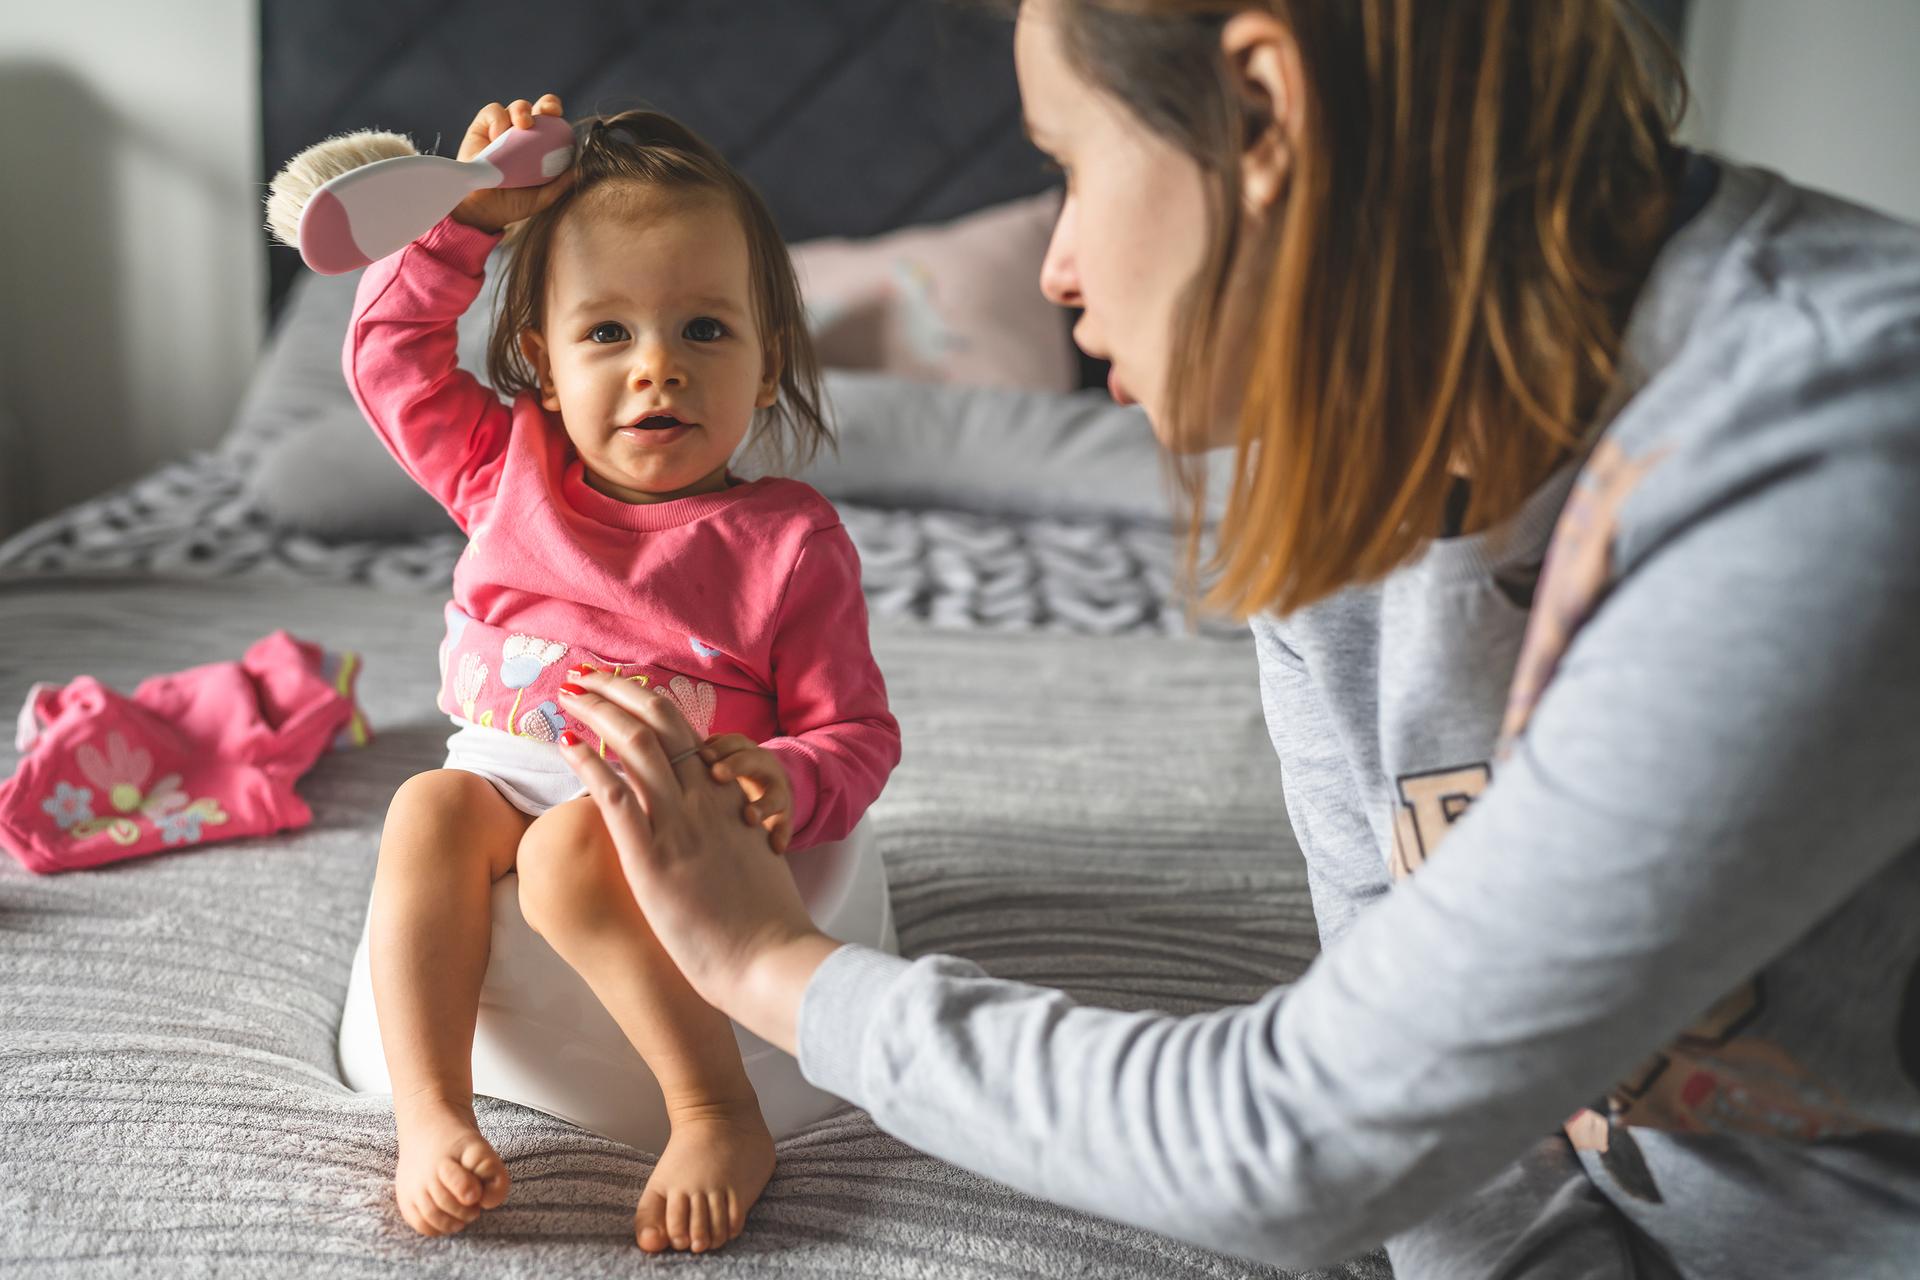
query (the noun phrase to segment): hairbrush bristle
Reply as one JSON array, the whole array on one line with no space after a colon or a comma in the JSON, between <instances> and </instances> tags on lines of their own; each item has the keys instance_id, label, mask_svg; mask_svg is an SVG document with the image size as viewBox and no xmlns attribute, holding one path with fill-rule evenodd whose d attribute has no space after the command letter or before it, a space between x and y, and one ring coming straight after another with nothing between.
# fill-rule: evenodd
<instances>
[{"instance_id":1,"label":"hairbrush bristle","mask_svg":"<svg viewBox=\"0 0 1920 1280\"><path fill-rule=\"evenodd\" d=\"M266 203L267 228L282 244L297 248L300 217L309 199L320 186L344 173L375 162L419 153L408 137L388 132L361 131L333 136L310 147L291 158L271 182Z\"/></svg>"}]
</instances>

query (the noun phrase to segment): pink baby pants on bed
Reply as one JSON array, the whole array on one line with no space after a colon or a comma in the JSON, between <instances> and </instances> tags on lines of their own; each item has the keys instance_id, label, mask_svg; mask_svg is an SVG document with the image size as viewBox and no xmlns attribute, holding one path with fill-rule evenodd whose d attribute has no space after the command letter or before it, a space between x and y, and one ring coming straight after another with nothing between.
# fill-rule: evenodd
<instances>
[{"instance_id":1,"label":"pink baby pants on bed","mask_svg":"<svg viewBox=\"0 0 1920 1280\"><path fill-rule=\"evenodd\" d=\"M64 686L35 685L20 713L17 747L25 753L14 776L0 783L0 841L28 870L43 873L77 869L213 840L264 834L308 824L312 814L293 786L329 746L363 745L370 735L354 700L358 655L330 652L279 630L255 643L240 661L211 664L145 680L129 698L85 675Z\"/></svg>"}]
</instances>

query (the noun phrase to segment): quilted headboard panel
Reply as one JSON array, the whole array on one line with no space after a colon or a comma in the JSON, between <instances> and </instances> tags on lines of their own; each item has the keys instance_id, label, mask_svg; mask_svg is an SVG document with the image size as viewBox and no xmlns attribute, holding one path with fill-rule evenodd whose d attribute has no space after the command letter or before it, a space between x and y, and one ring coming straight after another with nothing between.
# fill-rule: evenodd
<instances>
[{"instance_id":1,"label":"quilted headboard panel","mask_svg":"<svg viewBox=\"0 0 1920 1280\"><path fill-rule=\"evenodd\" d=\"M330 133L373 126L410 134L422 149L451 154L475 110L485 102L558 91L573 116L645 105L677 115L720 147L765 195L790 242L827 234L861 235L952 216L1041 189L1054 180L1022 137L1008 23L952 0L560 0L540 7L512 0L261 0L264 182L293 154ZM291 250L271 252L271 296L275 309L299 266Z\"/></svg>"}]
</instances>

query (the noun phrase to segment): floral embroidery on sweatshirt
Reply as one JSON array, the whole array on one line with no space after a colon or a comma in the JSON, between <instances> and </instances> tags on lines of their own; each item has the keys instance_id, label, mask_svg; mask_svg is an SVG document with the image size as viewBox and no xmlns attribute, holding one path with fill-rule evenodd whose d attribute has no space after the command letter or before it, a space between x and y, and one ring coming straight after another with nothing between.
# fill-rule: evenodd
<instances>
[{"instance_id":1,"label":"floral embroidery on sweatshirt","mask_svg":"<svg viewBox=\"0 0 1920 1280\"><path fill-rule=\"evenodd\" d=\"M712 684L702 681L697 683L684 676L676 675L668 683L667 692L679 707L698 737L703 739L709 736L716 705L716 692Z\"/></svg>"},{"instance_id":2,"label":"floral embroidery on sweatshirt","mask_svg":"<svg viewBox=\"0 0 1920 1280\"><path fill-rule=\"evenodd\" d=\"M485 662L476 654L470 652L462 655L458 678L455 685L455 695L464 716L470 722L476 722L476 703L484 688L489 669Z\"/></svg>"},{"instance_id":3,"label":"floral embroidery on sweatshirt","mask_svg":"<svg viewBox=\"0 0 1920 1280\"><path fill-rule=\"evenodd\" d=\"M566 722L554 701L546 700L530 710L519 720L518 733L522 736L550 743L558 741L560 733L566 729Z\"/></svg>"},{"instance_id":4,"label":"floral embroidery on sweatshirt","mask_svg":"<svg viewBox=\"0 0 1920 1280\"><path fill-rule=\"evenodd\" d=\"M510 733L513 727L525 689L535 681L546 668L559 661L568 650L565 644L545 640L528 634L516 633L508 637L504 643L500 680L507 687L516 690L516 697L507 717Z\"/></svg>"}]
</instances>

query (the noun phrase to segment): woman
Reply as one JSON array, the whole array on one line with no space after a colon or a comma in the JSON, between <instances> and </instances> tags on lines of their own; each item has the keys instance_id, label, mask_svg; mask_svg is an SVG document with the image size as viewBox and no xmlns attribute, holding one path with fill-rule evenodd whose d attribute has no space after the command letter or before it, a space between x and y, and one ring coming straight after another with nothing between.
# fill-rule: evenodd
<instances>
[{"instance_id":1,"label":"woman","mask_svg":"<svg viewBox=\"0 0 1920 1280\"><path fill-rule=\"evenodd\" d=\"M1252 620L1269 719L1325 947L1304 978L1248 1007L1188 1019L1087 1009L945 956L906 961L839 944L812 929L786 872L697 759L667 762L697 744L668 701L596 679L570 710L624 749L625 778L577 749L569 757L605 813L645 918L699 992L909 1143L1034 1193L1250 1257L1300 1264L1337 1258L1385 1240L1400 1276L1890 1276L1920 1250L1920 661L1920 233L1751 170L1680 152L1613 0L1239 0L1028 0L1018 11L1015 53L1030 133L1068 172L1069 195L1042 276L1050 298L1085 310L1076 340L1113 363L1115 396L1138 399L1173 452L1238 451L1210 600Z\"/></svg>"}]
</instances>

